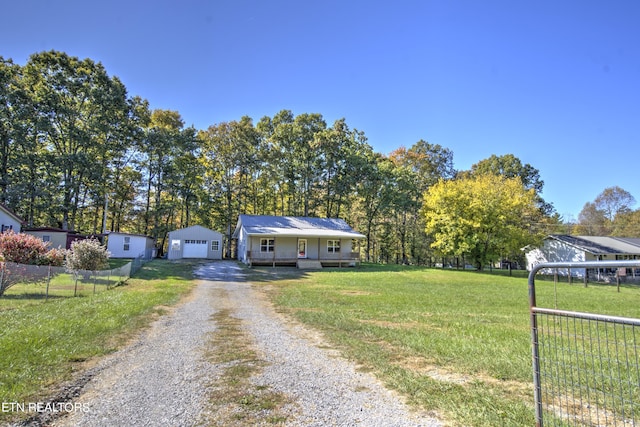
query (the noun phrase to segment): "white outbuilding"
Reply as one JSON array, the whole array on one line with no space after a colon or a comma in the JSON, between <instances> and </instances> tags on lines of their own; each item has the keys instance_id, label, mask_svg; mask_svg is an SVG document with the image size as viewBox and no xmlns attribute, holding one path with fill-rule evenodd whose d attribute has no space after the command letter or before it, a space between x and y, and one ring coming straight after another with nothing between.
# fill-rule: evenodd
<instances>
[{"instance_id":1,"label":"white outbuilding","mask_svg":"<svg viewBox=\"0 0 640 427\"><path fill-rule=\"evenodd\" d=\"M135 258L142 257L148 260L156 256L156 240L149 236L139 234L135 234L116 232L110 232L107 237L107 248L110 253L112 258Z\"/></svg>"},{"instance_id":2,"label":"white outbuilding","mask_svg":"<svg viewBox=\"0 0 640 427\"><path fill-rule=\"evenodd\" d=\"M221 233L199 225L195 225L186 228L172 231L168 235L168 244L167 259L173 259L193 258L210 259L222 259L224 237Z\"/></svg>"}]
</instances>

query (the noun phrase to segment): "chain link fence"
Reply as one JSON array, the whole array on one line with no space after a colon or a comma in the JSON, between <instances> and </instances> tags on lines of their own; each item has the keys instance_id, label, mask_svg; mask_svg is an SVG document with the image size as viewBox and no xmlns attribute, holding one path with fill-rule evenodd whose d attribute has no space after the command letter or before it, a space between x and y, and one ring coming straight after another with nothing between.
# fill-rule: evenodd
<instances>
[{"instance_id":1,"label":"chain link fence","mask_svg":"<svg viewBox=\"0 0 640 427\"><path fill-rule=\"evenodd\" d=\"M107 270L95 271L84 270L70 271L63 267L28 265L6 262L0 263L0 281L7 289L2 296L40 297L44 299L90 295L107 290L124 282L134 274L147 262L152 260L148 253L144 253L129 262L119 267Z\"/></svg>"}]
</instances>

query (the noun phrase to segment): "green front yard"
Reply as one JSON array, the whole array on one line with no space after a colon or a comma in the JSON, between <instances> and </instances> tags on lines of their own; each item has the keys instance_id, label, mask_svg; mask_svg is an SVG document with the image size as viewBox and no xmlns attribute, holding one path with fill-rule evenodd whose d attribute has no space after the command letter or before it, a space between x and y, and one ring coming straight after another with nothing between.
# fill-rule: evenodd
<instances>
[{"instance_id":1,"label":"green front yard","mask_svg":"<svg viewBox=\"0 0 640 427\"><path fill-rule=\"evenodd\" d=\"M148 264L133 278L129 279L126 285L88 296L52 298L45 302L40 294L31 299L28 294L9 294L0 298L0 397L2 402L41 402L61 382L70 378L72 373L82 367L82 362L114 351L136 332L164 311L160 307L173 304L193 286L192 275L193 263L183 262L177 263L157 260ZM0 412L0 422L16 416L13 412Z\"/></svg>"},{"instance_id":2,"label":"green front yard","mask_svg":"<svg viewBox=\"0 0 640 427\"><path fill-rule=\"evenodd\" d=\"M527 279L474 272L405 267L364 265L360 268L308 273L301 276L282 277L278 280L268 279L268 270L252 271L253 279L274 284L273 297L280 310L313 327L324 331L332 342L347 356L373 372L389 386L400 392L421 409L434 412L452 425L477 426L529 426L534 424L531 348ZM538 281L538 305L559 308L593 311L631 317L640 317L640 289L625 286L618 295L614 287L560 283L556 286L551 281Z\"/></svg>"},{"instance_id":3,"label":"green front yard","mask_svg":"<svg viewBox=\"0 0 640 427\"><path fill-rule=\"evenodd\" d=\"M245 269L248 279L270 296L279 310L312 327L324 332L331 345L407 398L417 409L429 412L453 426L531 426L534 422L527 278L475 272L364 264L357 268L325 270L312 272L283 268L263 268ZM193 287L192 269L197 263L154 260L124 285L102 292L74 298L30 299L27 293L0 297L0 394L3 402L43 401L57 385L85 366L83 362L113 351L164 311L163 307L175 303ZM572 284L538 281L538 305L640 318L640 291L637 287L623 286L618 294L614 286ZM7 421L16 414L0 412L0 422Z\"/></svg>"}]
</instances>

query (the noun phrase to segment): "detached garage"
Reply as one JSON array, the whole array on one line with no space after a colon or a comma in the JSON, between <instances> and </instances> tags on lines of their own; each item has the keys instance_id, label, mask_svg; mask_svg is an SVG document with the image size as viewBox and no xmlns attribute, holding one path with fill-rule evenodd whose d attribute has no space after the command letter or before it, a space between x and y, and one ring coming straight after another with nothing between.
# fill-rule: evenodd
<instances>
[{"instance_id":1,"label":"detached garage","mask_svg":"<svg viewBox=\"0 0 640 427\"><path fill-rule=\"evenodd\" d=\"M173 231L169 233L168 238L169 243L168 252L168 259L198 258L203 259L222 259L223 241L223 235L218 232L199 225L189 227Z\"/></svg>"}]
</instances>

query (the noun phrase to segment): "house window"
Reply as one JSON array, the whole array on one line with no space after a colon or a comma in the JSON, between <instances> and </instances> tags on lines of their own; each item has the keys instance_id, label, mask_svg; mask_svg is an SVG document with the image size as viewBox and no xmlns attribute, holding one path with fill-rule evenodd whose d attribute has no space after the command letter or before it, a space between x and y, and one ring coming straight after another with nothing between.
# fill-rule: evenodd
<instances>
[{"instance_id":1,"label":"house window","mask_svg":"<svg viewBox=\"0 0 640 427\"><path fill-rule=\"evenodd\" d=\"M171 241L171 250L174 251L179 251L180 249L180 241L179 239L175 239Z\"/></svg>"},{"instance_id":2,"label":"house window","mask_svg":"<svg viewBox=\"0 0 640 427\"><path fill-rule=\"evenodd\" d=\"M4 225L4 223L1 227L1 232L9 231L13 229L13 226L11 225Z\"/></svg>"},{"instance_id":3,"label":"house window","mask_svg":"<svg viewBox=\"0 0 640 427\"><path fill-rule=\"evenodd\" d=\"M124 238L124 242L123 249L125 251L129 251L130 249L130 238L129 236L125 236Z\"/></svg>"},{"instance_id":4,"label":"house window","mask_svg":"<svg viewBox=\"0 0 640 427\"><path fill-rule=\"evenodd\" d=\"M220 249L220 242L215 240L211 241L211 250L214 251L219 251Z\"/></svg>"},{"instance_id":5,"label":"house window","mask_svg":"<svg viewBox=\"0 0 640 427\"><path fill-rule=\"evenodd\" d=\"M260 240L260 252L274 252L275 243L275 239L271 238L264 238Z\"/></svg>"},{"instance_id":6,"label":"house window","mask_svg":"<svg viewBox=\"0 0 640 427\"><path fill-rule=\"evenodd\" d=\"M328 240L327 243L327 249L329 253L339 253L340 251L340 240Z\"/></svg>"},{"instance_id":7,"label":"house window","mask_svg":"<svg viewBox=\"0 0 640 427\"><path fill-rule=\"evenodd\" d=\"M50 242L50 236L48 235L43 235L42 238L43 242Z\"/></svg>"}]
</instances>

